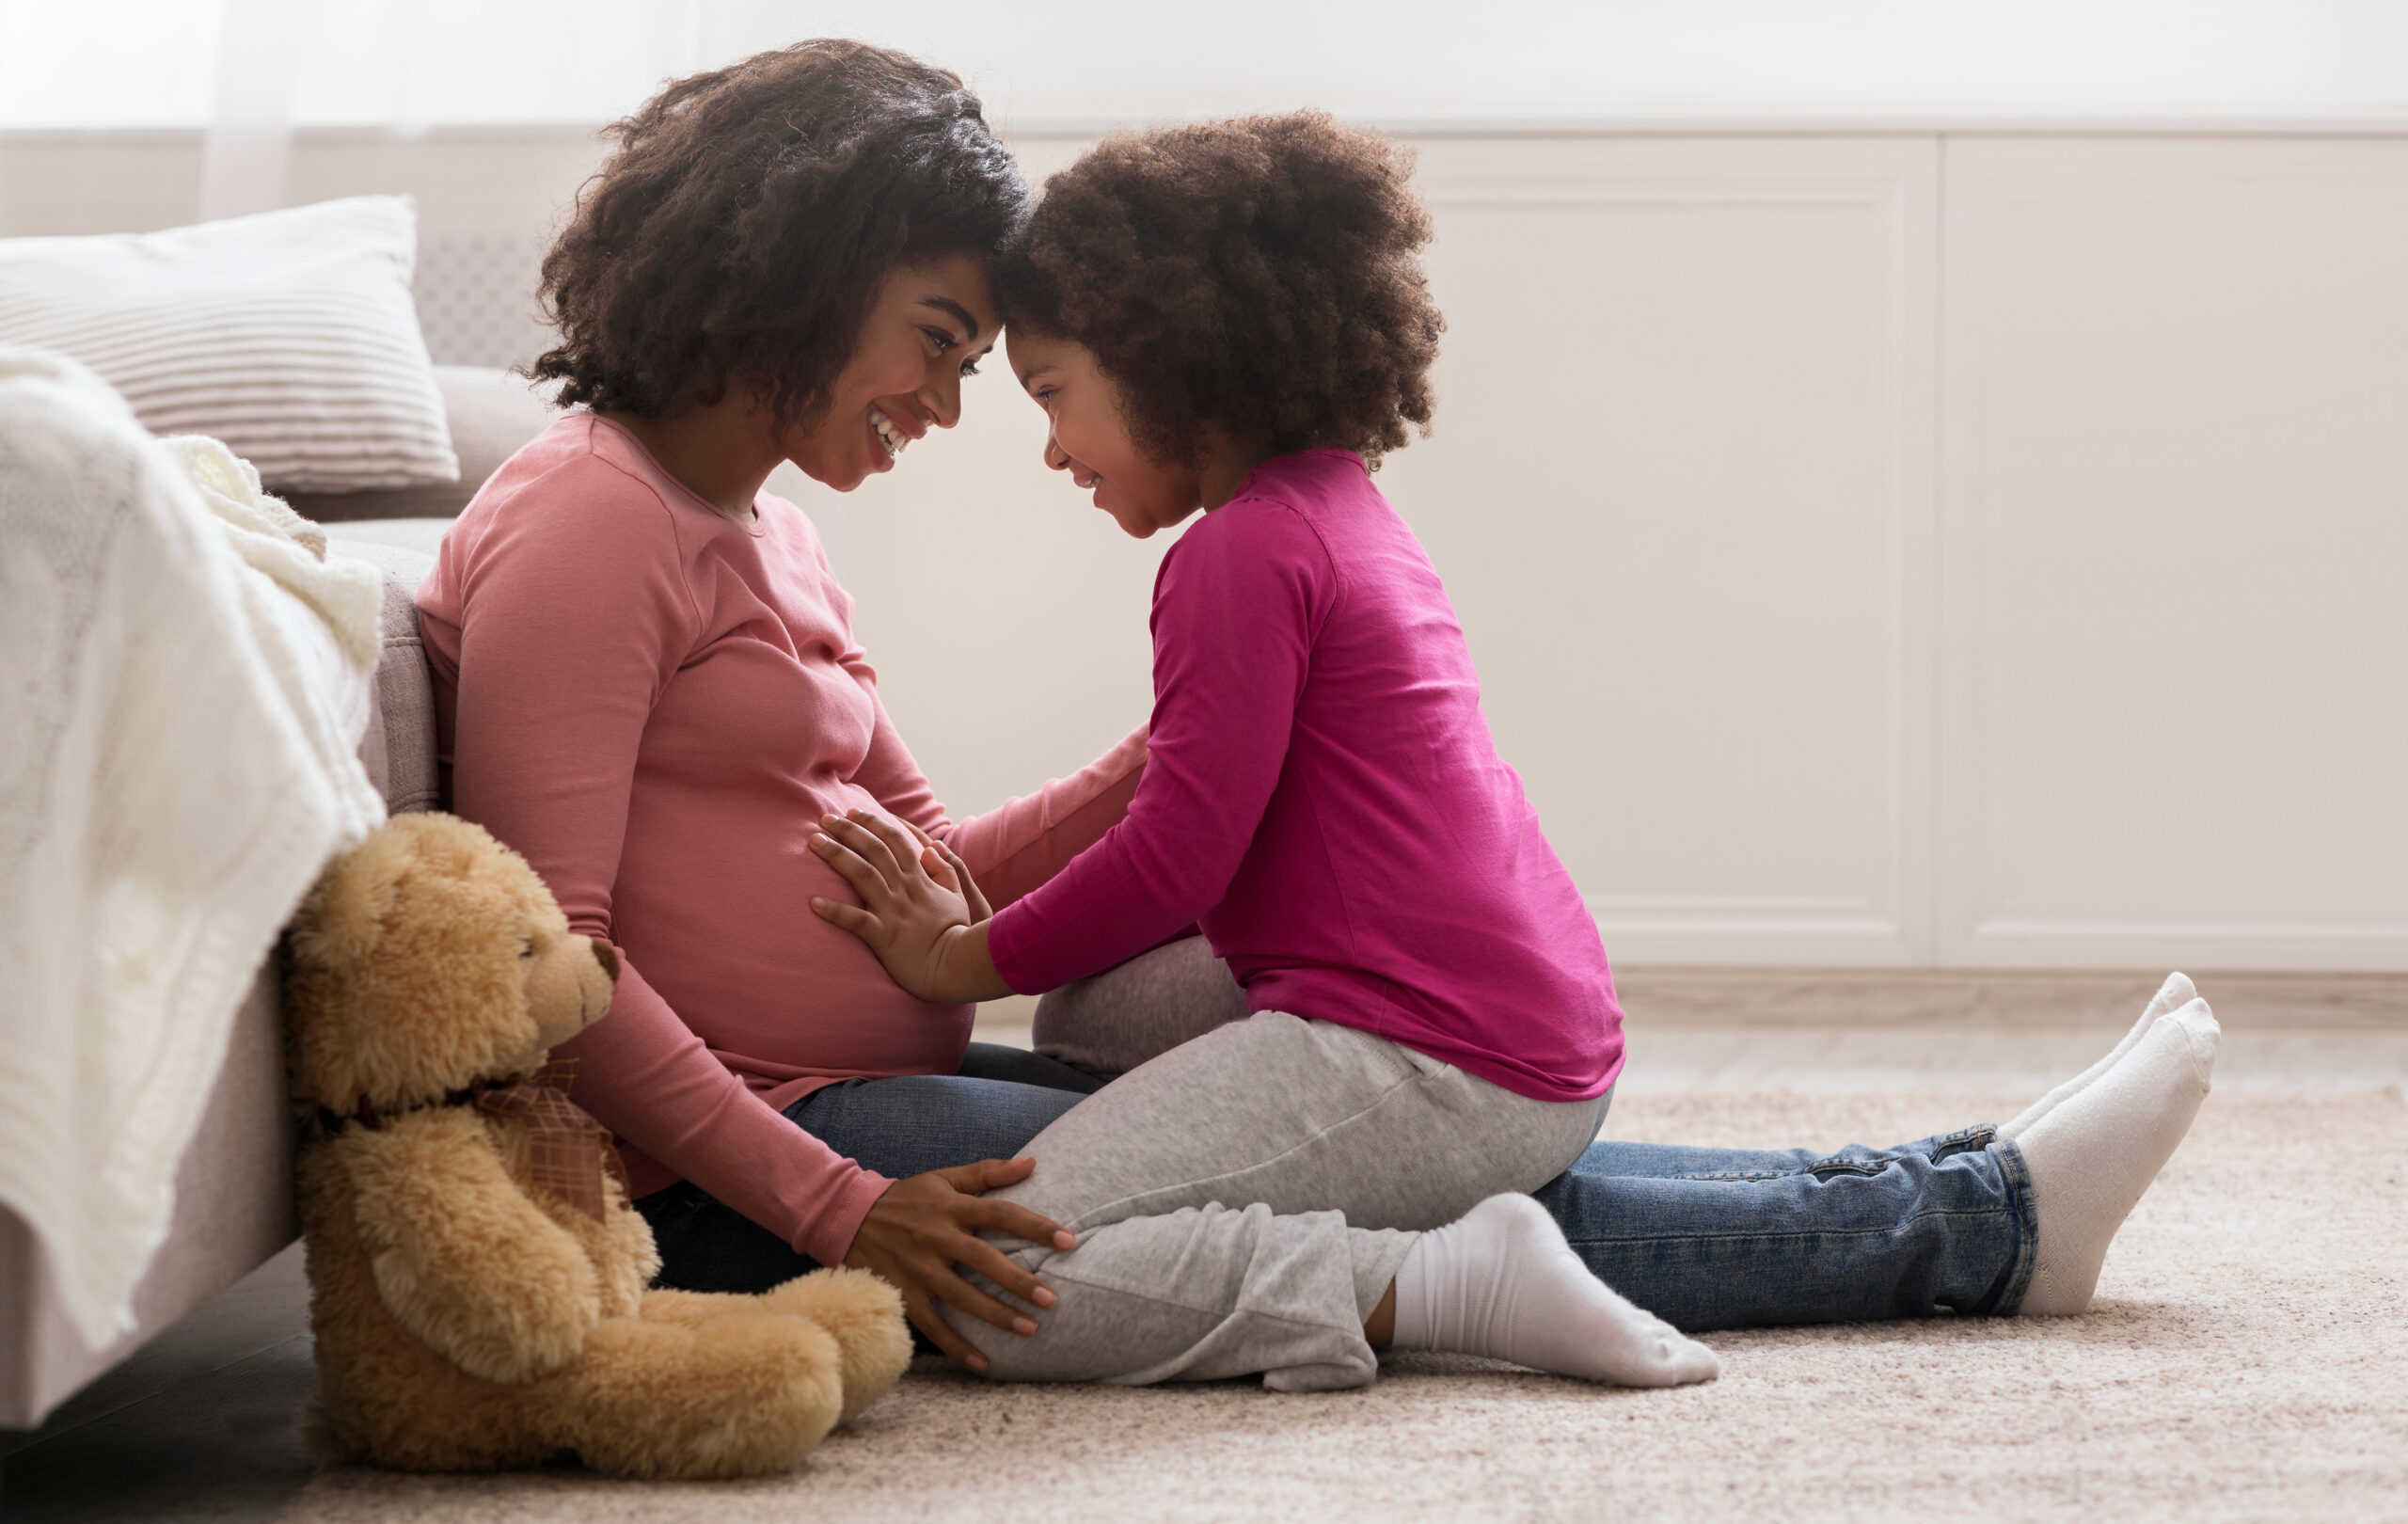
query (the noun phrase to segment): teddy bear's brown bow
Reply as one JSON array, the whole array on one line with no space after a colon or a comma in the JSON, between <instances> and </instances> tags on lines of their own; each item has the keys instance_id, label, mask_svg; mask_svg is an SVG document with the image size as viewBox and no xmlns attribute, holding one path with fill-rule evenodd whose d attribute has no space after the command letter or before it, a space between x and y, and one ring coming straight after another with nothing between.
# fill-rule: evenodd
<instances>
[{"instance_id":1,"label":"teddy bear's brown bow","mask_svg":"<svg viewBox=\"0 0 2408 1524\"><path fill-rule=\"evenodd\" d=\"M554 1057L534 1072L509 1083L477 1087L474 1103L478 1109L492 1116L517 1119L527 1131L531 1174L534 1183L559 1196L598 1222L606 1219L609 1204L604 1174L617 1180L624 1193L629 1188L626 1175L609 1131L568 1097L577 1060Z\"/></svg>"}]
</instances>

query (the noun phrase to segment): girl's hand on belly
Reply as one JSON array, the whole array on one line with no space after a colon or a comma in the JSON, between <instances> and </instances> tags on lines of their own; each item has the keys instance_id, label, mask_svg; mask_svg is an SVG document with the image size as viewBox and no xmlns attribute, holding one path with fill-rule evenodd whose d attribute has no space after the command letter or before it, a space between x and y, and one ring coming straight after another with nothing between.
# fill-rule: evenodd
<instances>
[{"instance_id":1,"label":"girl's hand on belly","mask_svg":"<svg viewBox=\"0 0 2408 1524\"><path fill-rule=\"evenodd\" d=\"M907 821L898 822L922 846L920 864L934 881L944 887L958 890L964 895L972 923L975 924L991 918L993 912L964 863L951 849Z\"/></svg>"},{"instance_id":2,"label":"girl's hand on belly","mask_svg":"<svg viewBox=\"0 0 2408 1524\"><path fill-rule=\"evenodd\" d=\"M810 902L814 912L861 938L901 988L920 999L936 1002L969 1002L1000 998L1013 992L996 972L987 947L987 915L974 915L972 897L978 894L958 859L915 837L898 822L871 812L855 810L843 817L824 816L809 846L862 896L858 908L817 897ZM945 882L931 875L930 861L944 873Z\"/></svg>"},{"instance_id":3,"label":"girl's hand on belly","mask_svg":"<svg viewBox=\"0 0 2408 1524\"><path fill-rule=\"evenodd\" d=\"M984 1192L1025 1180L1036 1167L1033 1159L982 1161L898 1180L876 1201L856 1234L844 1264L868 1270L898 1288L911 1322L946 1354L977 1371L988 1361L941 1317L935 1304L940 1301L1022 1338L1037 1331L1033 1318L975 1289L956 1269L963 1265L988 1278L1012 1295L1040 1310L1054 1305L1054 1294L977 1232L991 1229L1062 1249L1075 1247L1076 1238L1058 1223L1015 1204L981 1199Z\"/></svg>"}]
</instances>

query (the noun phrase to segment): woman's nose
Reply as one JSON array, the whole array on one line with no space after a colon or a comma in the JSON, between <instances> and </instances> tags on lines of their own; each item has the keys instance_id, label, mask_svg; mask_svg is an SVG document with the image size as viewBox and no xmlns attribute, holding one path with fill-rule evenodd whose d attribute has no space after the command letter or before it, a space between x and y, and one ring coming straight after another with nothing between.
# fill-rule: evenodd
<instances>
[{"instance_id":1,"label":"woman's nose","mask_svg":"<svg viewBox=\"0 0 2408 1524\"><path fill-rule=\"evenodd\" d=\"M950 429L958 423L960 413L960 391L961 378L956 373L948 373L935 381L924 391L923 397L927 402L935 426Z\"/></svg>"}]
</instances>

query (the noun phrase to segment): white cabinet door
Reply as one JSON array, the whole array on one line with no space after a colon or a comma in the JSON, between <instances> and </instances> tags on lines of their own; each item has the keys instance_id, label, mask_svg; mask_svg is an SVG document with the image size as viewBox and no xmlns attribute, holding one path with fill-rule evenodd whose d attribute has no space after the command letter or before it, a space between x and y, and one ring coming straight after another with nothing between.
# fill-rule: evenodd
<instances>
[{"instance_id":1,"label":"white cabinet door","mask_svg":"<svg viewBox=\"0 0 2408 1524\"><path fill-rule=\"evenodd\" d=\"M1610 955L1624 961L1894 963L1929 958L1929 691L1937 146L1932 138L1442 139L1423 145L1419 180L1437 224L1429 270L1446 317L1435 435L1393 456L1378 481L1429 546L1465 625L1502 754L1522 772L1548 834L1597 913Z\"/></svg>"},{"instance_id":2,"label":"white cabinet door","mask_svg":"<svg viewBox=\"0 0 2408 1524\"><path fill-rule=\"evenodd\" d=\"M1972 139L1949 144L1946 162L1941 955L1951 964L2408 970L2408 141L2398 139Z\"/></svg>"}]
</instances>

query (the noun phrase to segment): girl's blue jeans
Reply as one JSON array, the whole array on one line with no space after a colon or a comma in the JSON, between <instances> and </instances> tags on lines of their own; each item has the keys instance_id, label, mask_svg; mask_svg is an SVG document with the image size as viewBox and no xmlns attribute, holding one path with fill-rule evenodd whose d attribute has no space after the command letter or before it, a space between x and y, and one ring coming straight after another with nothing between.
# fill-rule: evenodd
<instances>
[{"instance_id":1,"label":"girl's blue jeans","mask_svg":"<svg viewBox=\"0 0 2408 1524\"><path fill-rule=\"evenodd\" d=\"M1852 1146L1831 1154L1598 1141L1568 1170L1536 1193L1592 1271L1626 1297L1686 1330L1927 1316L1939 1313L2012 1315L2032 1275L2034 1230L2028 1177L2019 1147L1982 1126L1884 1150ZM1009 1158L1101 1081L1034 1053L974 1042L958 1074L844 1081L811 1093L786 1110L789 1119L864 1167L895 1179L986 1158ZM655 1192L636 1203L653 1229L664 1261L661 1284L696 1290L758 1292L817 1266L784 1242L687 1183Z\"/></svg>"}]
</instances>

